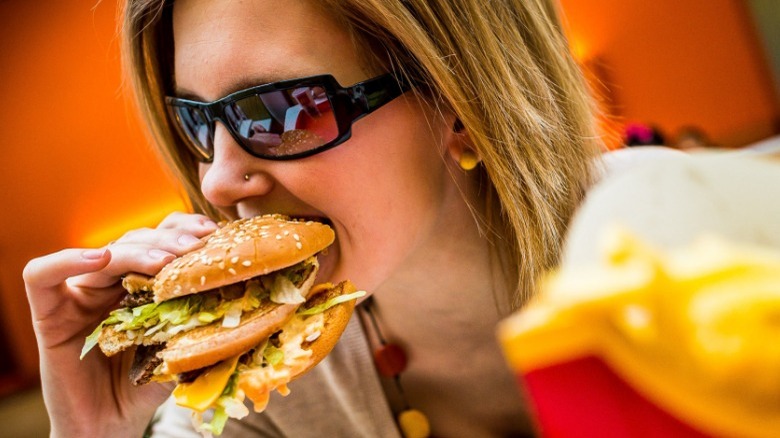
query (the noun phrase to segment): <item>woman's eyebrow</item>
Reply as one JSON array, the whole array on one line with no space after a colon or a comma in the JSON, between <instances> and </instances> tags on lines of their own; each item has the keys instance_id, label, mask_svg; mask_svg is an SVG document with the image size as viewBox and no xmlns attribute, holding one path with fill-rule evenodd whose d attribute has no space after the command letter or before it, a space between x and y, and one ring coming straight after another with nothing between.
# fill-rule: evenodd
<instances>
[{"instance_id":1,"label":"woman's eyebrow","mask_svg":"<svg viewBox=\"0 0 780 438\"><path fill-rule=\"evenodd\" d=\"M205 101L198 94L190 91L184 88L178 86L174 87L173 96L178 98L197 101Z\"/></svg>"}]
</instances>

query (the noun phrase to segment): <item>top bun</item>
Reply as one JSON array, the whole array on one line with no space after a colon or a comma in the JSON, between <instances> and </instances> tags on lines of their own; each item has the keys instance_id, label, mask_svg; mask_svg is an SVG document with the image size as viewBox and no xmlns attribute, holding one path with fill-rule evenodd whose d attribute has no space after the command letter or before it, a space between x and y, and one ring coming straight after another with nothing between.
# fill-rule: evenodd
<instances>
[{"instance_id":1,"label":"top bun","mask_svg":"<svg viewBox=\"0 0 780 438\"><path fill-rule=\"evenodd\" d=\"M177 297L200 292L235 283L282 269L303 261L327 247L334 241L335 235L333 231L328 225L311 221L297 221L281 215L265 215L229 222L208 237L204 247L186 254L174 260L163 268L156 276L152 287L155 302L160 302Z\"/></svg>"}]
</instances>

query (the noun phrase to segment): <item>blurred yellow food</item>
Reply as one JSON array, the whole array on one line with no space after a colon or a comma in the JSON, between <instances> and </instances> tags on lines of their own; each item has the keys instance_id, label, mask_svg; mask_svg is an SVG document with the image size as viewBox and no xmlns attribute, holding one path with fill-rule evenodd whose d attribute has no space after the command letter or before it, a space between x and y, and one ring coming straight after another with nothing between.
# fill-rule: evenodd
<instances>
[{"instance_id":1,"label":"blurred yellow food","mask_svg":"<svg viewBox=\"0 0 780 438\"><path fill-rule=\"evenodd\" d=\"M613 229L604 241L604 259L592 266L569 267L552 273L543 280L539 293L529 305L500 324L499 336L509 363L519 374L586 356L599 356L624 379L647 398L685 421L717 436L780 437L780 251L748 246L707 237L690 246L670 251L659 251L641 242L626 230Z\"/></svg>"}]
</instances>

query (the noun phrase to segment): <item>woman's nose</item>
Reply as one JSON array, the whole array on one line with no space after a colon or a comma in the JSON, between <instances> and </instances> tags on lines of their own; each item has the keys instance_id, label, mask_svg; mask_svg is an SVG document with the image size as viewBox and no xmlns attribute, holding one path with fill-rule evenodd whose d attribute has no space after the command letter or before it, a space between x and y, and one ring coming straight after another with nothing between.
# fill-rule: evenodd
<instances>
[{"instance_id":1,"label":"woman's nose","mask_svg":"<svg viewBox=\"0 0 780 438\"><path fill-rule=\"evenodd\" d=\"M214 137L214 157L211 163L201 165L200 171L201 181L201 191L206 199L213 205L217 207L232 207L242 200L251 197L263 196L271 191L273 187L273 181L271 177L263 168L261 159L252 156L242 149L222 124L218 122L216 126Z\"/></svg>"}]
</instances>

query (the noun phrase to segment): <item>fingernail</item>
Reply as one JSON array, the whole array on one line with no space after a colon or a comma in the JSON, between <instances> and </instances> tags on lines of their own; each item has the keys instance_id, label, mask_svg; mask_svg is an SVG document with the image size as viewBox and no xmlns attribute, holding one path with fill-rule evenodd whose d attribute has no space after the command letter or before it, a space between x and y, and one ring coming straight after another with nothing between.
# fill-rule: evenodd
<instances>
[{"instance_id":1,"label":"fingernail","mask_svg":"<svg viewBox=\"0 0 780 438\"><path fill-rule=\"evenodd\" d=\"M212 229L217 229L218 227L217 223L211 220L206 220L202 223L204 227Z\"/></svg>"},{"instance_id":2,"label":"fingernail","mask_svg":"<svg viewBox=\"0 0 780 438\"><path fill-rule=\"evenodd\" d=\"M201 243L201 241L197 238L191 235L187 234L179 236L178 241L179 245L186 247L188 247Z\"/></svg>"},{"instance_id":3,"label":"fingernail","mask_svg":"<svg viewBox=\"0 0 780 438\"><path fill-rule=\"evenodd\" d=\"M167 258L171 258L175 257L174 255L168 252L158 249L149 249L148 254L151 258L156 259L162 260Z\"/></svg>"},{"instance_id":4,"label":"fingernail","mask_svg":"<svg viewBox=\"0 0 780 438\"><path fill-rule=\"evenodd\" d=\"M82 252L82 257L88 260L92 260L103 259L108 250L104 248L102 249L92 249L86 250Z\"/></svg>"}]
</instances>

